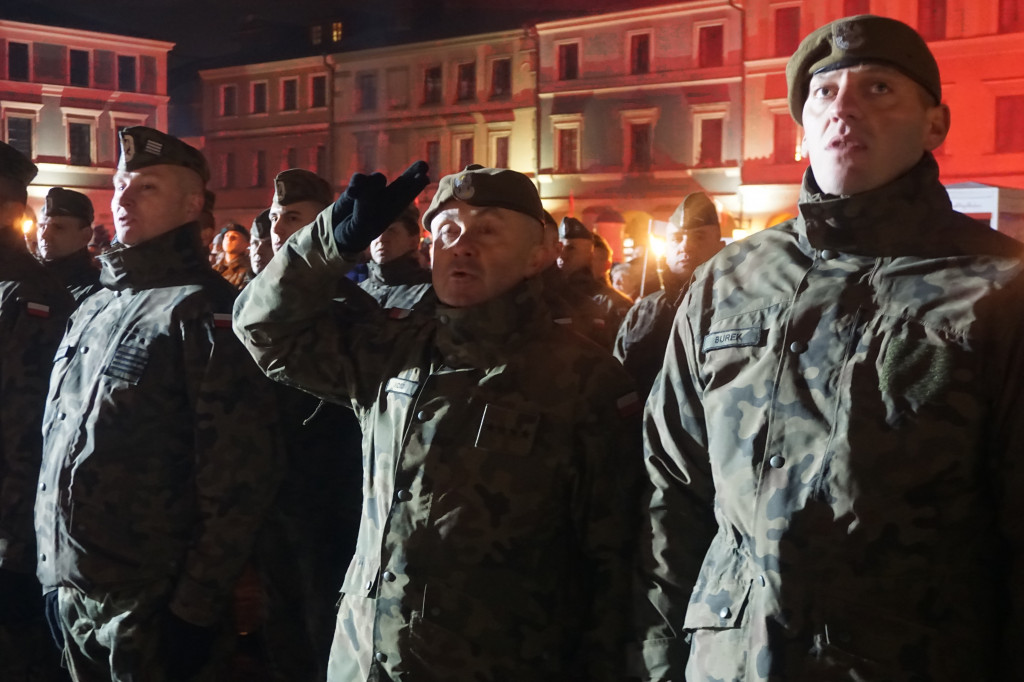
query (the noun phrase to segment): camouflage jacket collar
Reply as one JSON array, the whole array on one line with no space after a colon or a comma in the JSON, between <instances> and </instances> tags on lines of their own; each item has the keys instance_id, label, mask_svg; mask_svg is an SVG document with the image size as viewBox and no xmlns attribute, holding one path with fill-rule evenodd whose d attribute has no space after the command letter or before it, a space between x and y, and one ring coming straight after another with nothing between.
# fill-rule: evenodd
<instances>
[{"instance_id":1,"label":"camouflage jacket collar","mask_svg":"<svg viewBox=\"0 0 1024 682\"><path fill-rule=\"evenodd\" d=\"M942 248L943 240L936 239L937 233L948 226L953 213L948 195L939 181L938 165L931 153L926 153L919 163L902 176L878 189L845 197L824 194L817 185L810 167L805 173L799 205L800 214L795 223L796 230L805 236L813 249L836 249L841 252L873 257L888 257L931 254L933 250Z\"/></svg>"},{"instance_id":2,"label":"camouflage jacket collar","mask_svg":"<svg viewBox=\"0 0 1024 682\"><path fill-rule=\"evenodd\" d=\"M384 264L379 264L371 260L367 265L370 279L376 283L390 286L410 284L431 283L431 272L420 266L418 258L415 252L411 252Z\"/></svg>"},{"instance_id":3,"label":"camouflage jacket collar","mask_svg":"<svg viewBox=\"0 0 1024 682\"><path fill-rule=\"evenodd\" d=\"M179 280L181 275L211 268L200 238L198 222L191 222L178 227L164 234L131 247L119 245L98 257L101 267L100 283L107 288L115 290L134 289L138 290L165 286Z\"/></svg>"},{"instance_id":4,"label":"camouflage jacket collar","mask_svg":"<svg viewBox=\"0 0 1024 682\"><path fill-rule=\"evenodd\" d=\"M539 277L531 277L505 294L478 305L462 308L455 308L439 304L433 314L437 324L436 346L446 365L457 368L472 367L484 369L507 362L510 348L517 348L551 328L550 314L543 300L543 285Z\"/></svg>"}]
</instances>

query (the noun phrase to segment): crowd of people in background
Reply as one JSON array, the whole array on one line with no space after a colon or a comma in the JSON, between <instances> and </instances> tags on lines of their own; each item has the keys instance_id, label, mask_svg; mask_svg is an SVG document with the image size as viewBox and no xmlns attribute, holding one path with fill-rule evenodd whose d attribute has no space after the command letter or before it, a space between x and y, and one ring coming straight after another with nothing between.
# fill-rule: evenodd
<instances>
[{"instance_id":1,"label":"crowd of people in background","mask_svg":"<svg viewBox=\"0 0 1024 682\"><path fill-rule=\"evenodd\" d=\"M951 210L933 155L951 124L935 60L917 32L896 20L864 15L834 21L807 36L786 67L790 110L805 131L806 171L797 219L726 245L712 196L685 195L668 221L665 256L616 263L609 242L575 216L552 217L529 176L474 164L442 178L421 212L431 170L420 160L396 178L357 172L338 196L326 179L304 168L284 169L252 224L216 224L208 164L200 151L164 132L139 125L122 130L112 205L114 236L106 238L87 195L49 187L35 233L19 230L36 165L7 144L0 151L0 679L97 681L628 680L748 681L1021 679L1024 595L1021 573L1024 416L1024 269L1021 245Z\"/></svg>"}]
</instances>

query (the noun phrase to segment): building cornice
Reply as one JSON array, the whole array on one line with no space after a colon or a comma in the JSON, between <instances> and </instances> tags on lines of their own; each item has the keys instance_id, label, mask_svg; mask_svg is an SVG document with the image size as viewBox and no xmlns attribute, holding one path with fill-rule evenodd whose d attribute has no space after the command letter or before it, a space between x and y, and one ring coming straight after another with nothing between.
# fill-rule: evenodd
<instances>
[{"instance_id":1,"label":"building cornice","mask_svg":"<svg viewBox=\"0 0 1024 682\"><path fill-rule=\"evenodd\" d=\"M38 42L42 37L49 41L63 43L72 48L77 41L87 42L93 47L103 45L123 52L125 48L169 52L176 43L157 40L83 30L4 20L0 20L0 30L7 40L31 39Z\"/></svg>"}]
</instances>

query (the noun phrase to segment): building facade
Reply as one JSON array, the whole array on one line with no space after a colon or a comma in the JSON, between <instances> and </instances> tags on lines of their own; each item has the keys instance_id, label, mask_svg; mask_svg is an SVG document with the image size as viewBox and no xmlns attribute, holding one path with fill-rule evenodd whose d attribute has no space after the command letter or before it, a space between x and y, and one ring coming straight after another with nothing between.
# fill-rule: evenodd
<instances>
[{"instance_id":1,"label":"building facade","mask_svg":"<svg viewBox=\"0 0 1024 682\"><path fill-rule=\"evenodd\" d=\"M536 58L531 35L519 30L355 51L340 51L324 56L203 71L205 151L213 167L217 219L245 223L271 202L273 176L283 168L300 167L318 172L340 192L353 172L381 172L393 178L416 159L427 159L435 182L443 175L473 163L515 168L533 176L536 166L535 120ZM289 101L287 87L299 93Z\"/></svg>"},{"instance_id":2,"label":"building facade","mask_svg":"<svg viewBox=\"0 0 1024 682\"><path fill-rule=\"evenodd\" d=\"M0 130L3 140L22 151L36 163L40 171L29 189L29 208L32 218L37 216L49 187L61 186L84 193L91 199L96 213L95 223L105 225L113 234L111 214L112 178L119 154L118 131L126 126L141 125L167 129L167 57L173 43L79 30L0 20Z\"/></svg>"},{"instance_id":3,"label":"building facade","mask_svg":"<svg viewBox=\"0 0 1024 682\"><path fill-rule=\"evenodd\" d=\"M331 161L330 133L334 102L334 59L328 55L200 71L203 93L203 150L211 167L210 189L217 195L214 214L219 223L236 222L248 227L255 216L270 205L274 192L273 180L277 173L288 168L306 168L319 174L335 185L337 176Z\"/></svg>"}]
</instances>

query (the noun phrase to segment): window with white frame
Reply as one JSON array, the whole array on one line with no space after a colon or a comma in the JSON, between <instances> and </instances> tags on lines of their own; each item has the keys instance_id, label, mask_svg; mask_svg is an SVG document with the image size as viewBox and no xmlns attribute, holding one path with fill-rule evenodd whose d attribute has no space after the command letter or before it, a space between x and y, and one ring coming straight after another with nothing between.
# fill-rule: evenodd
<instances>
[{"instance_id":1,"label":"window with white frame","mask_svg":"<svg viewBox=\"0 0 1024 682\"><path fill-rule=\"evenodd\" d=\"M708 68L722 66L724 62L724 28L722 24L710 24L697 27L697 37L698 51L697 60L699 68Z\"/></svg>"},{"instance_id":2,"label":"window with white frame","mask_svg":"<svg viewBox=\"0 0 1024 682\"><path fill-rule=\"evenodd\" d=\"M714 167L722 165L724 158L724 135L728 103L715 103L706 105L695 106L693 112L693 149L692 164L696 166Z\"/></svg>"},{"instance_id":3,"label":"window with white frame","mask_svg":"<svg viewBox=\"0 0 1024 682\"><path fill-rule=\"evenodd\" d=\"M99 112L91 110L67 107L61 107L66 133L66 157L70 165L81 166L91 166L97 163L96 132Z\"/></svg>"},{"instance_id":4,"label":"window with white frame","mask_svg":"<svg viewBox=\"0 0 1024 682\"><path fill-rule=\"evenodd\" d=\"M489 165L494 168L509 168L510 158L509 159L511 130L508 128L501 128L488 131Z\"/></svg>"},{"instance_id":5,"label":"window with white frame","mask_svg":"<svg viewBox=\"0 0 1024 682\"><path fill-rule=\"evenodd\" d=\"M118 55L117 60L118 90L125 92L136 92L138 87L137 82L137 58L133 55Z\"/></svg>"},{"instance_id":6,"label":"window with white frame","mask_svg":"<svg viewBox=\"0 0 1024 682\"><path fill-rule=\"evenodd\" d=\"M511 58L497 58L491 61L491 72L490 99L501 99L511 96L512 82Z\"/></svg>"},{"instance_id":7,"label":"window with white frame","mask_svg":"<svg viewBox=\"0 0 1024 682\"><path fill-rule=\"evenodd\" d=\"M327 76L323 74L316 74L310 77L310 107L314 109L327 107Z\"/></svg>"},{"instance_id":8,"label":"window with white frame","mask_svg":"<svg viewBox=\"0 0 1024 682\"><path fill-rule=\"evenodd\" d=\"M7 79L14 81L30 81L30 67L29 44L19 42L7 41Z\"/></svg>"},{"instance_id":9,"label":"window with white frame","mask_svg":"<svg viewBox=\"0 0 1024 682\"><path fill-rule=\"evenodd\" d=\"M650 32L642 32L629 34L629 73L635 75L641 75L650 73L651 69L651 36Z\"/></svg>"},{"instance_id":10,"label":"window with white frame","mask_svg":"<svg viewBox=\"0 0 1024 682\"><path fill-rule=\"evenodd\" d=\"M457 87L456 98L458 102L473 101L476 97L476 62L468 62L457 65Z\"/></svg>"},{"instance_id":11,"label":"window with white frame","mask_svg":"<svg viewBox=\"0 0 1024 682\"><path fill-rule=\"evenodd\" d=\"M4 115L6 120L6 142L30 159L34 158L34 140L35 116L25 116L8 114Z\"/></svg>"},{"instance_id":12,"label":"window with white frame","mask_svg":"<svg viewBox=\"0 0 1024 682\"><path fill-rule=\"evenodd\" d=\"M653 169L654 163L654 133L660 110L656 108L644 108L646 109L628 110L621 112L621 119L623 128L624 166L627 172L647 172Z\"/></svg>"},{"instance_id":13,"label":"window with white frame","mask_svg":"<svg viewBox=\"0 0 1024 682\"><path fill-rule=\"evenodd\" d=\"M90 61L90 52L85 50L70 49L68 53L69 63L69 81L70 85L82 87L89 87L91 83Z\"/></svg>"},{"instance_id":14,"label":"window with white frame","mask_svg":"<svg viewBox=\"0 0 1024 682\"><path fill-rule=\"evenodd\" d=\"M559 43L556 47L557 52L558 76L558 80L574 80L579 78L580 69L579 60L579 41Z\"/></svg>"},{"instance_id":15,"label":"window with white frame","mask_svg":"<svg viewBox=\"0 0 1024 682\"><path fill-rule=\"evenodd\" d=\"M456 170L462 170L467 166L475 162L474 136L472 132L462 132L460 133L454 133L452 137L453 145L453 157L457 161Z\"/></svg>"},{"instance_id":16,"label":"window with white frame","mask_svg":"<svg viewBox=\"0 0 1024 682\"><path fill-rule=\"evenodd\" d=\"M583 118L582 114L551 115L554 144L554 171L560 173L574 173L579 172L581 165L581 131Z\"/></svg>"},{"instance_id":17,"label":"window with white frame","mask_svg":"<svg viewBox=\"0 0 1024 682\"><path fill-rule=\"evenodd\" d=\"M268 111L268 85L267 81L256 81L251 83L250 88L250 113L255 114L266 114Z\"/></svg>"},{"instance_id":18,"label":"window with white frame","mask_svg":"<svg viewBox=\"0 0 1024 682\"><path fill-rule=\"evenodd\" d=\"M281 80L281 110L288 112L298 110L298 78L287 78Z\"/></svg>"},{"instance_id":19,"label":"window with white frame","mask_svg":"<svg viewBox=\"0 0 1024 682\"><path fill-rule=\"evenodd\" d=\"M377 76L375 72L363 72L356 75L356 92L355 111L360 112L367 112L376 110L377 106Z\"/></svg>"},{"instance_id":20,"label":"window with white frame","mask_svg":"<svg viewBox=\"0 0 1024 682\"><path fill-rule=\"evenodd\" d=\"M237 113L237 88L234 84L220 85L219 91L218 114L223 117L235 116Z\"/></svg>"}]
</instances>

